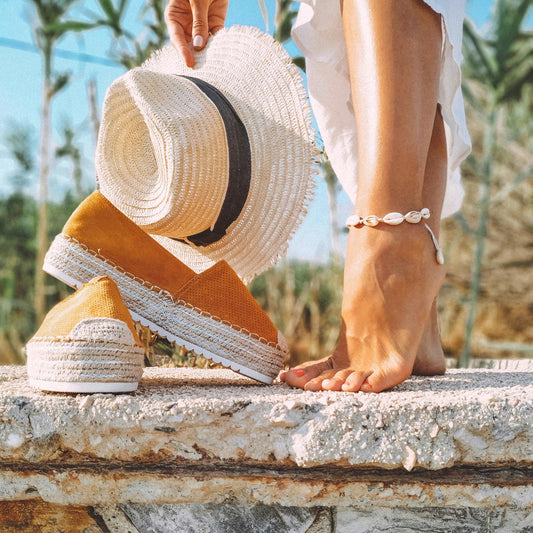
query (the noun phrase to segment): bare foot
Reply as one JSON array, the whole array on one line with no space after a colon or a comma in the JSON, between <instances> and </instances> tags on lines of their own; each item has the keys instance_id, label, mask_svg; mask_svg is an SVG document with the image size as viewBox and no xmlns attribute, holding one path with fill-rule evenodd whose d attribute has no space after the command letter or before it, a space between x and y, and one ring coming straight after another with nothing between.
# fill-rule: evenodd
<instances>
[{"instance_id":1,"label":"bare foot","mask_svg":"<svg viewBox=\"0 0 533 533\"><path fill-rule=\"evenodd\" d=\"M440 333L438 325L436 301L434 302L431 309L429 318L423 333L422 338L417 353L412 374L424 376L437 375L441 375L445 373L446 369L446 359L442 347Z\"/></svg>"},{"instance_id":2,"label":"bare foot","mask_svg":"<svg viewBox=\"0 0 533 533\"><path fill-rule=\"evenodd\" d=\"M408 378L413 372L418 355L417 371L425 373L438 366L436 361L432 362L435 344L434 332L439 330L429 321L431 308L444 276L444 267L435 262L435 249L424 224L401 224L397 226L362 227L350 230L344 279L342 323L338 345L332 355L324 359L307 363L281 374L280 378L290 385L314 391L331 390L378 392L392 387ZM428 331L421 346L425 326L429 323Z\"/></svg>"}]
</instances>

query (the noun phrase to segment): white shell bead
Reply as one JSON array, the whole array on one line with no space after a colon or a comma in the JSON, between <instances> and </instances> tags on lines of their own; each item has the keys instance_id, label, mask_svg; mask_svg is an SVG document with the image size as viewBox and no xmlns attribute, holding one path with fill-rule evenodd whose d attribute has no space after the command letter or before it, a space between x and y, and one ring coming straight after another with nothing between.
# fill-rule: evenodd
<instances>
[{"instance_id":1,"label":"white shell bead","mask_svg":"<svg viewBox=\"0 0 533 533\"><path fill-rule=\"evenodd\" d=\"M360 223L361 225L361 217L357 215L352 215L348 217L346 221L346 226L350 227L354 227L359 225Z\"/></svg>"},{"instance_id":2,"label":"white shell bead","mask_svg":"<svg viewBox=\"0 0 533 533\"><path fill-rule=\"evenodd\" d=\"M413 224L418 223L424 218L425 219L430 218L430 211L428 208L424 208L419 211L411 211L404 215L398 212L393 212L386 214L382 219L375 215L370 215L363 217L356 215L352 215L346 219L346 226L353 227L358 226L362 224L373 227L378 225L380 221L390 225L398 225L405 221ZM443 265L444 263L444 256L437 240L430 227L426 223L425 226L429 232L435 248L435 258L437 263Z\"/></svg>"},{"instance_id":3,"label":"white shell bead","mask_svg":"<svg viewBox=\"0 0 533 533\"><path fill-rule=\"evenodd\" d=\"M421 212L415 211L411 211L405 215L405 220L410 223L418 223L422 220L422 216Z\"/></svg>"},{"instance_id":4,"label":"white shell bead","mask_svg":"<svg viewBox=\"0 0 533 533\"><path fill-rule=\"evenodd\" d=\"M380 220L378 216L374 215L369 215L363 218L363 222L366 226L370 226L372 227L377 226Z\"/></svg>"},{"instance_id":5,"label":"white shell bead","mask_svg":"<svg viewBox=\"0 0 533 533\"><path fill-rule=\"evenodd\" d=\"M384 216L382 220L386 223L390 225L397 225L401 224L404 220L404 216L401 213L397 212L391 212Z\"/></svg>"}]
</instances>

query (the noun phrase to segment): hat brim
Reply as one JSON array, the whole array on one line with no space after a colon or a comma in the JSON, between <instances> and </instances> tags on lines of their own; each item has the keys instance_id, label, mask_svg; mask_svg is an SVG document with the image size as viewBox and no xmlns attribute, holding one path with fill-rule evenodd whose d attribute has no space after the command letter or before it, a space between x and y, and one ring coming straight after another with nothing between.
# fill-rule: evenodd
<instances>
[{"instance_id":1,"label":"hat brim","mask_svg":"<svg viewBox=\"0 0 533 533\"><path fill-rule=\"evenodd\" d=\"M205 246L196 246L158 235L151 235L175 256L199 273L220 260L225 259L245 282L274 264L286 254L289 241L303 219L313 195L317 152L310 108L301 76L285 49L269 35L250 27L235 26L220 31L210 39L205 49L195 54L196 64L192 69L186 66L182 57L171 45L156 52L141 68L169 74L193 76L202 79L218 88L232 104L246 128L250 144L252 165L250 188L246 202L239 216L229 227L225 235L215 243Z\"/></svg>"}]
</instances>

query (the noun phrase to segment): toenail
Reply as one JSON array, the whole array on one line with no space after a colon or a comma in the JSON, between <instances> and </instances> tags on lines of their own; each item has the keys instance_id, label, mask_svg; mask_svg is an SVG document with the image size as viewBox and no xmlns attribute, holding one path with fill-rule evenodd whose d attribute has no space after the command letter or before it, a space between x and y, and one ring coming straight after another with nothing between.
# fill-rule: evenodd
<instances>
[{"instance_id":1,"label":"toenail","mask_svg":"<svg viewBox=\"0 0 533 533\"><path fill-rule=\"evenodd\" d=\"M305 374L305 370L301 369L293 369L292 371L296 376L300 377L304 375Z\"/></svg>"},{"instance_id":2,"label":"toenail","mask_svg":"<svg viewBox=\"0 0 533 533\"><path fill-rule=\"evenodd\" d=\"M322 381L322 385L323 387L327 387L331 385L332 381L333 380L327 379L326 379Z\"/></svg>"}]
</instances>

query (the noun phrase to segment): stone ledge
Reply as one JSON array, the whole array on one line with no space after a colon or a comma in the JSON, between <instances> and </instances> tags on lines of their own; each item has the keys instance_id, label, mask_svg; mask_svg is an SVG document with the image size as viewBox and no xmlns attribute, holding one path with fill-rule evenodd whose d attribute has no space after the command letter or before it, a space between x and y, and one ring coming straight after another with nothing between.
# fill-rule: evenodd
<instances>
[{"instance_id":1,"label":"stone ledge","mask_svg":"<svg viewBox=\"0 0 533 533\"><path fill-rule=\"evenodd\" d=\"M322 392L314 393L293 389L283 384L263 386L225 370L175 369L148 368L138 390L131 394L68 395L33 391L28 385L24 368L0 366L0 461L35 465L109 461L135 465L218 462L269 467L313 467L331 464L349 467L411 470L416 467L434 470L463 465L498 466L502 465L531 464L533 457L533 371L451 370L444 376L411 379L389 392L378 394Z\"/></svg>"},{"instance_id":2,"label":"stone ledge","mask_svg":"<svg viewBox=\"0 0 533 533\"><path fill-rule=\"evenodd\" d=\"M141 504L222 504L228 501L302 507L366 505L389 507L502 507L529 509L533 500L533 372L529 370L451 370L444 376L411 379L391 391L379 394L313 393L292 389L283 384L263 386L225 370L176 369L147 369L137 392L125 395L63 395L30 390L23 367L0 367L0 500L38 499L69 505L107 505L135 502Z\"/></svg>"}]
</instances>

